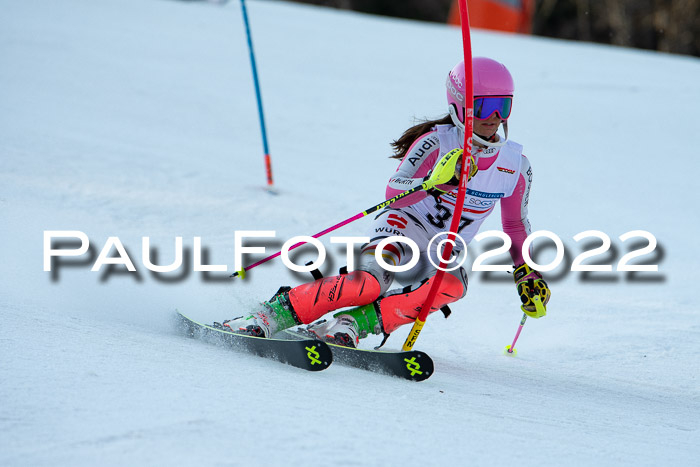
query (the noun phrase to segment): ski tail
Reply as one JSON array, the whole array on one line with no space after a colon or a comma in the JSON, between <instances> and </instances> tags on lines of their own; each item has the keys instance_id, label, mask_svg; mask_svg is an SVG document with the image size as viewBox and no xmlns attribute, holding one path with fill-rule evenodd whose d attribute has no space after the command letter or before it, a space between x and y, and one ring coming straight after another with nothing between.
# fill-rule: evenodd
<instances>
[{"instance_id":1,"label":"ski tail","mask_svg":"<svg viewBox=\"0 0 700 467\"><path fill-rule=\"evenodd\" d=\"M333 361L333 355L328 345L320 340L308 338L297 340L261 338L217 328L209 325L198 322L177 311L177 319L179 331L188 337L240 351L246 352L310 371L320 371L329 367Z\"/></svg>"}]
</instances>

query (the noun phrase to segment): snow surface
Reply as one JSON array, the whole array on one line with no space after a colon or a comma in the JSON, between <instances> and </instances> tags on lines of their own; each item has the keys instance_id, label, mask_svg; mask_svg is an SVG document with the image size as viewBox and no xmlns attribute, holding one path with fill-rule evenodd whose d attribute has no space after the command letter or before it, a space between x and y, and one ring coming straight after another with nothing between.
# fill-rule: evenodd
<instances>
[{"instance_id":1,"label":"snow surface","mask_svg":"<svg viewBox=\"0 0 700 467\"><path fill-rule=\"evenodd\" d=\"M266 193L258 119L240 6L157 0L0 0L0 314L0 465L295 465L318 463L349 465L695 465L700 454L699 325L695 275L698 264L693 233L698 231L698 150L692 139L698 125L700 61L694 58L474 30L473 51L508 63L517 83L516 105L510 122L511 138L523 144L535 171L530 217L534 230L547 229L563 238L568 256L563 266L549 275L553 295L546 318L526 322L515 359L501 353L514 336L521 315L515 290L507 276L472 273L468 298L454 305L451 319L432 316L416 344L434 358L437 372L424 383L413 383L336 365L318 374L183 338L173 331L170 320L176 307L206 321L229 318L271 296L279 286L306 282L276 261L255 269L245 281L227 279L227 273L192 273L193 237L201 236L207 264L225 264L232 272L235 230L276 230L276 240L261 241L271 253L291 236L315 233L381 201L386 181L395 168L388 144L417 118L441 116L445 111L443 77L462 55L459 29L278 2L248 2L268 125L277 197ZM572 258L584 250L572 236L594 228L612 238L613 252L597 259L614 265L632 247L618 236L641 228L657 236L659 247L639 263L659 262L659 273L568 273ZM43 272L43 231L76 229L89 235L92 257L67 258L52 272ZM152 274L141 262L141 238L148 235L162 265L173 261L175 236L184 237L187 265L173 274ZM110 236L120 237L139 273L120 267L89 271ZM368 222L366 218L337 231L335 235L363 235ZM332 255L326 274L343 264L341 250L324 239ZM388 348L401 347L407 327L389 339ZM500 228L497 212L483 230Z\"/></svg>"}]
</instances>

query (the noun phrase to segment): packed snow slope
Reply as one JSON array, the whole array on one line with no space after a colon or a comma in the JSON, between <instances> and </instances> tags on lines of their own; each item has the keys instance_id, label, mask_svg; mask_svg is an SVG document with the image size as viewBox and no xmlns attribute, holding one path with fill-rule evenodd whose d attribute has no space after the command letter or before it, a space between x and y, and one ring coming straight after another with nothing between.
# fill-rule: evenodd
<instances>
[{"instance_id":1,"label":"packed snow slope","mask_svg":"<svg viewBox=\"0 0 700 467\"><path fill-rule=\"evenodd\" d=\"M523 144L535 170L529 210L533 230L549 230L564 241L566 257L548 276L553 293L546 318L526 321L515 359L501 354L514 335L521 316L515 288L506 273L471 272L469 296L453 306L452 317L431 316L416 346L433 356L437 373L418 384L335 365L317 374L180 337L169 322L176 307L205 322L231 318L270 297L280 285L298 285L309 278L289 271L278 259L253 270L245 281L232 280L235 230L275 230L275 239L247 240L247 246L266 246L269 255L291 236L314 234L383 200L384 185L396 167L388 144L417 119L445 114L445 74L462 57L460 30L446 26L388 19L273 1L248 2L270 140L277 196L267 193L255 96L239 2L226 5L158 0L0 0L0 236L0 465L298 465L318 462L345 465L692 465L700 455L699 318L697 305L698 149L692 138L698 125L700 63L697 59L601 46L473 31L473 53L506 62L517 82L510 137ZM43 270L44 231L81 231L90 239L90 251L79 257L59 259L50 273ZM571 272L572 259L602 243L594 238L573 241L576 233L598 229L611 238L610 250L583 263L611 264L612 272ZM659 271L630 274L616 270L623 255L648 243L640 237L622 242L620 235L637 229L652 233L659 245L630 264L659 264ZM137 271L118 265L90 271L110 237L119 237ZM183 237L185 264L169 274L149 272L142 261L142 237L149 237L153 261L164 266L175 260L175 237ZM193 272L194 237L201 237L204 264L227 266L227 272ZM323 272L330 274L345 262L341 249L324 238L330 258ZM368 218L340 229L335 235L365 235ZM550 240L537 240L540 264L554 260ZM407 327L390 338L387 348L401 348ZM465 266L488 247L475 243ZM497 212L483 230L500 228ZM489 263L509 264L502 254ZM307 250L296 261L316 257Z\"/></svg>"}]
</instances>

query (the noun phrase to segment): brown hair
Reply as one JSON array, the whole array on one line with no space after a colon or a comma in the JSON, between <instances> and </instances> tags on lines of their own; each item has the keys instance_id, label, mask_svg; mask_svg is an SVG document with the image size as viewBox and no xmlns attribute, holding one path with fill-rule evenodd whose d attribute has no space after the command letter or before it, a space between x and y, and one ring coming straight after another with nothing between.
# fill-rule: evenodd
<instances>
[{"instance_id":1,"label":"brown hair","mask_svg":"<svg viewBox=\"0 0 700 467\"><path fill-rule=\"evenodd\" d=\"M430 131L433 126L443 124L452 124L451 116L448 114L441 118L434 120L430 120L419 122L408 129L403 133L401 137L391 143L394 150L394 155L390 156L390 158L399 159L403 159L413 143L422 135Z\"/></svg>"}]
</instances>

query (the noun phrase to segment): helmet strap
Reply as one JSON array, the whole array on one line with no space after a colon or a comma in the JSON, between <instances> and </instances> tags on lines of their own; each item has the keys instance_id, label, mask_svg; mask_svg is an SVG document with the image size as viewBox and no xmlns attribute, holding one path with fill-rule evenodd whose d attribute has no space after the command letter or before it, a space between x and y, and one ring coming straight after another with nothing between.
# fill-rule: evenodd
<instances>
[{"instance_id":1,"label":"helmet strap","mask_svg":"<svg viewBox=\"0 0 700 467\"><path fill-rule=\"evenodd\" d=\"M505 136L506 137L500 138L500 134L498 141L489 141L475 133L473 133L473 139L480 144L485 146L492 147L500 147L506 144L508 137L508 127L507 120L502 123L503 127Z\"/></svg>"},{"instance_id":2,"label":"helmet strap","mask_svg":"<svg viewBox=\"0 0 700 467\"><path fill-rule=\"evenodd\" d=\"M451 104L449 107L449 113L453 122L454 125L463 132L465 128L464 124L460 119L457 113L457 109L455 105Z\"/></svg>"}]
</instances>

